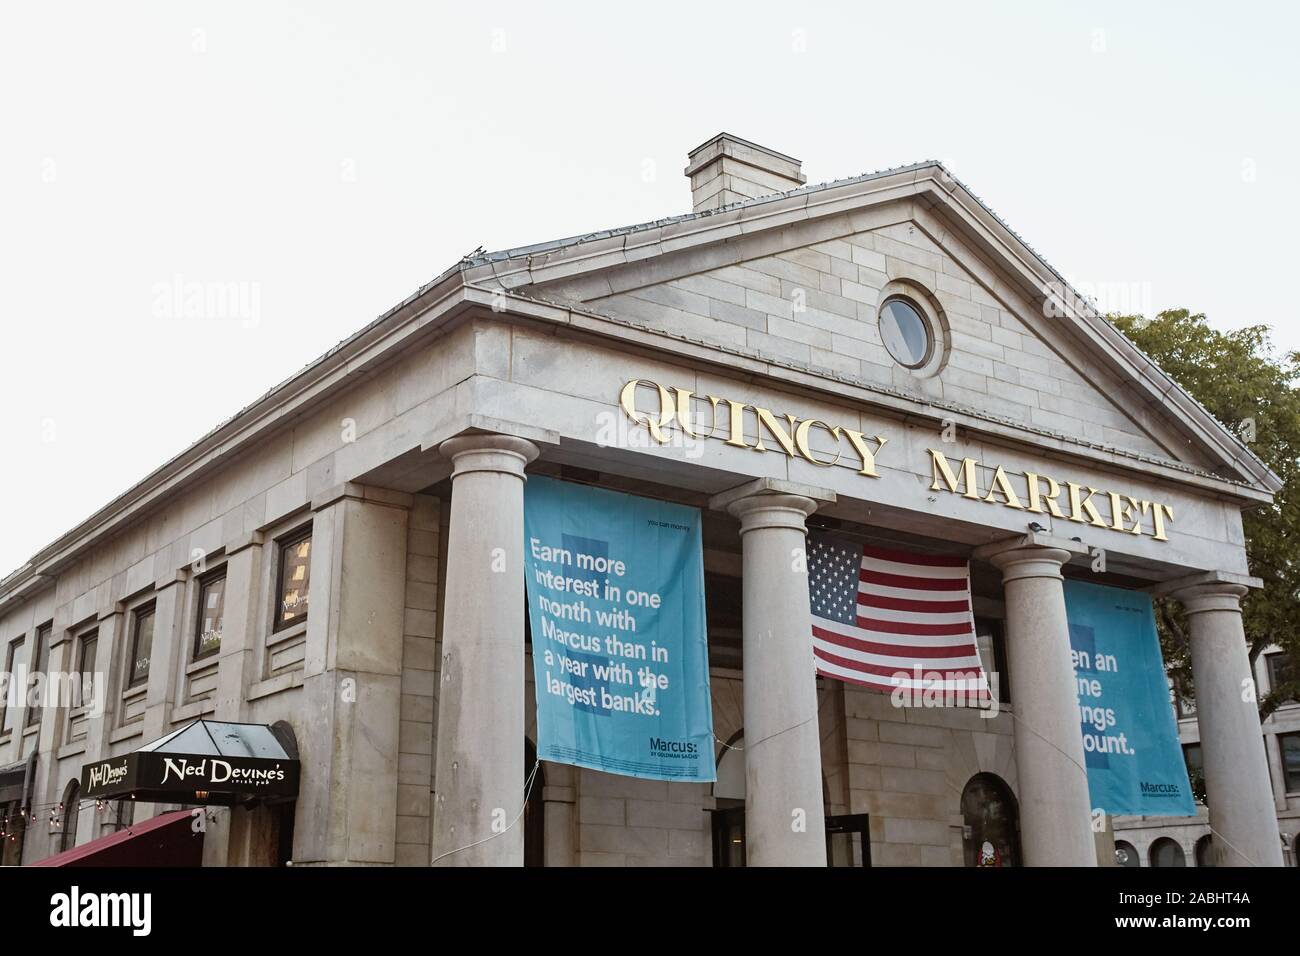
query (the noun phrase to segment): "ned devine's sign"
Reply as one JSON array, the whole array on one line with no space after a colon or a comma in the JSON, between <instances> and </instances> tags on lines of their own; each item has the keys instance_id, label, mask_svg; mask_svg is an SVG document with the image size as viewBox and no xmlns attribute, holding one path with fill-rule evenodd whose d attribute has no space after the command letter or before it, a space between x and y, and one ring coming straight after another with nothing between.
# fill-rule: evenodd
<instances>
[{"instance_id":1,"label":"ned devine's sign","mask_svg":"<svg viewBox=\"0 0 1300 956\"><path fill-rule=\"evenodd\" d=\"M230 804L253 798L288 798L298 794L299 762L291 759L273 759L227 756L193 755L138 751L133 753L95 763L86 767L82 776L83 795L87 798L125 796L132 793L157 798L170 797L173 802Z\"/></svg>"}]
</instances>

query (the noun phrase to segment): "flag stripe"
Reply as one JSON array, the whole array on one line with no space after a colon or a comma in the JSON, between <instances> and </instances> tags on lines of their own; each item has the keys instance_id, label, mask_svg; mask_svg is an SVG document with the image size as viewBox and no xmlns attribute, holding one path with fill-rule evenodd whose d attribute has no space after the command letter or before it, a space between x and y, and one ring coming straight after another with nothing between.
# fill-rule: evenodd
<instances>
[{"instance_id":1,"label":"flag stripe","mask_svg":"<svg viewBox=\"0 0 1300 956\"><path fill-rule=\"evenodd\" d=\"M815 645L814 652L818 658L843 667L850 667L863 673L892 678L897 675L904 675L908 673L895 664L885 665L874 664L859 659L843 657ZM978 668L972 674L972 667L963 668L928 668L922 671L923 678L932 675L938 675L945 679L952 679L963 683L968 682L978 683Z\"/></svg>"},{"instance_id":2,"label":"flag stripe","mask_svg":"<svg viewBox=\"0 0 1300 956\"><path fill-rule=\"evenodd\" d=\"M865 640L828 629L815 623L812 630L815 643L820 642L844 648L851 648L870 654L902 658L903 660L965 658L971 657L971 645L969 641L954 645L904 645Z\"/></svg>"},{"instance_id":3,"label":"flag stripe","mask_svg":"<svg viewBox=\"0 0 1300 956\"><path fill-rule=\"evenodd\" d=\"M989 700L989 693L986 685L960 680L939 680L917 681L913 677L900 674L888 677L882 677L859 671L854 668L818 658L818 673L822 676L835 677L888 693L901 689L919 693L925 691L947 691L968 699Z\"/></svg>"},{"instance_id":4,"label":"flag stripe","mask_svg":"<svg viewBox=\"0 0 1300 956\"><path fill-rule=\"evenodd\" d=\"M879 573L909 577L919 577L929 580L959 580L964 582L967 575L964 567L935 567L921 566L894 561L886 561L865 557L862 561L862 567L867 570Z\"/></svg>"},{"instance_id":5,"label":"flag stripe","mask_svg":"<svg viewBox=\"0 0 1300 956\"><path fill-rule=\"evenodd\" d=\"M970 602L964 599L958 600L933 601L885 596L881 594L860 590L857 600L859 605L894 611L937 613L970 613Z\"/></svg>"},{"instance_id":6,"label":"flag stripe","mask_svg":"<svg viewBox=\"0 0 1300 956\"><path fill-rule=\"evenodd\" d=\"M923 590L912 587L894 587L878 584L862 582L858 586L858 592L860 596L864 594L907 600L919 601L932 604L949 603L961 598L959 592Z\"/></svg>"},{"instance_id":7,"label":"flag stripe","mask_svg":"<svg viewBox=\"0 0 1300 956\"><path fill-rule=\"evenodd\" d=\"M904 551L887 549L870 546L863 546L864 557L912 565L919 565L937 568L945 567L967 569L967 560L956 556L940 555L922 555Z\"/></svg>"},{"instance_id":8,"label":"flag stripe","mask_svg":"<svg viewBox=\"0 0 1300 956\"><path fill-rule=\"evenodd\" d=\"M860 581L870 584L876 584L905 589L952 592L968 592L967 579L949 579L889 574L870 570L864 567L860 573Z\"/></svg>"},{"instance_id":9,"label":"flag stripe","mask_svg":"<svg viewBox=\"0 0 1300 956\"><path fill-rule=\"evenodd\" d=\"M889 621L863 617L859 616L857 625L866 630L881 633L909 635L953 635L974 633L972 623L968 621L952 624L944 624L909 621Z\"/></svg>"}]
</instances>

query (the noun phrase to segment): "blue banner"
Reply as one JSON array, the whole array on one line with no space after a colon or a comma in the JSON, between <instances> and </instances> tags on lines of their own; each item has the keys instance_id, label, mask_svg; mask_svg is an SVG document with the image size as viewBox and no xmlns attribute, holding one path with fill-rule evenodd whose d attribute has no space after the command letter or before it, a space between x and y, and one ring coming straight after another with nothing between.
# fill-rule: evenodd
<instances>
[{"instance_id":1,"label":"blue banner","mask_svg":"<svg viewBox=\"0 0 1300 956\"><path fill-rule=\"evenodd\" d=\"M1197 810L1189 783L1156 630L1151 597L1141 592L1067 579L1064 588L1088 780L1092 807L1109 813L1154 816L1194 816Z\"/></svg>"},{"instance_id":2,"label":"blue banner","mask_svg":"<svg viewBox=\"0 0 1300 956\"><path fill-rule=\"evenodd\" d=\"M537 709L538 758L644 779L715 781L712 722L705 617L701 516L698 509L530 475L525 491L525 563Z\"/></svg>"}]
</instances>

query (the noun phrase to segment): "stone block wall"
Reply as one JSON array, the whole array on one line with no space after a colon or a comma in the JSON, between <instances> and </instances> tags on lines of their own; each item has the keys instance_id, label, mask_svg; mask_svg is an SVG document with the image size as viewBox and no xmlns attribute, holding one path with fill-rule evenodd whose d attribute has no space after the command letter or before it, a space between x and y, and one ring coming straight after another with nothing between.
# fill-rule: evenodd
<instances>
[{"instance_id":1,"label":"stone block wall","mask_svg":"<svg viewBox=\"0 0 1300 956\"><path fill-rule=\"evenodd\" d=\"M844 692L851 813L870 813L872 863L877 866L963 866L960 796L969 779L982 771L998 775L1015 793L1016 787L1012 716L1005 712L993 718L983 718L978 711L952 708L896 708L888 695L846 685Z\"/></svg>"},{"instance_id":2,"label":"stone block wall","mask_svg":"<svg viewBox=\"0 0 1300 956\"><path fill-rule=\"evenodd\" d=\"M1157 422L1140 410L1119 407L1110 396L1105 375L1080 356L1069 353L1054 332L1054 319L995 296L980 274L987 269L948 234L939 244L918 220L926 218L901 206L876 228L855 231L848 219L819 227L832 238L772 254L760 248L742 263L715 268L704 258L695 270L689 261L648 266L643 284L631 273L614 283L601 275L547 285L547 292L585 302L596 310L654 328L907 392L921 399L940 399L1061 434L1132 451L1173 458L1175 447ZM893 361L886 351L879 332L877 313L881 298L895 292L899 282L921 285L945 319L950 348L946 366L933 378L916 377Z\"/></svg>"}]
</instances>

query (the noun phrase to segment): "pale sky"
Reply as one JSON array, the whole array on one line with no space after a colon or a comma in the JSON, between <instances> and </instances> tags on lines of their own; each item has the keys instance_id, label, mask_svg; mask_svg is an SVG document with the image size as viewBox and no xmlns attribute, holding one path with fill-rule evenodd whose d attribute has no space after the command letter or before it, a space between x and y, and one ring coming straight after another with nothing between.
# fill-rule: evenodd
<instances>
[{"instance_id":1,"label":"pale sky","mask_svg":"<svg viewBox=\"0 0 1300 956\"><path fill-rule=\"evenodd\" d=\"M925 159L940 159L1057 268L1106 308L1152 312L1179 305L1206 312L1217 327L1271 323L1280 346L1300 350L1295 284L1295 223L1300 220L1300 18L1293 3L948 3L292 3L9 3L0 9L0 568L3 575L248 403L480 245L492 250L689 212L685 153L722 129L802 159L810 184ZM186 302L186 287L200 288L212 301L197 314Z\"/></svg>"}]
</instances>

